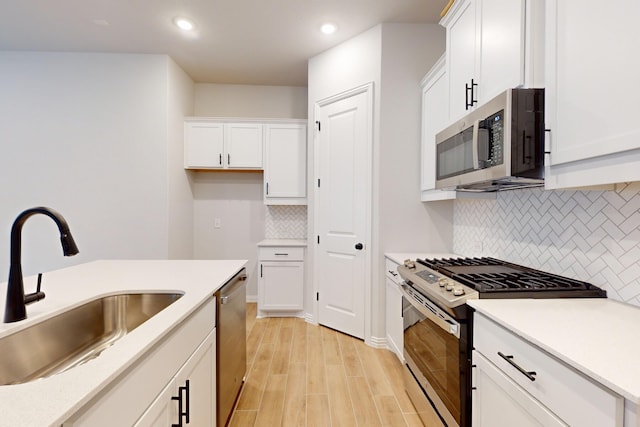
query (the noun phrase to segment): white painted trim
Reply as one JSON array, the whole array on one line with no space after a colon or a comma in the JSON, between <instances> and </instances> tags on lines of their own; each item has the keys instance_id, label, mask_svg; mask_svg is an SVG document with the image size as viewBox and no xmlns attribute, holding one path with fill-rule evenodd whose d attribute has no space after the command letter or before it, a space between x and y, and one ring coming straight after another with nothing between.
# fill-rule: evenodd
<instances>
[{"instance_id":1,"label":"white painted trim","mask_svg":"<svg viewBox=\"0 0 640 427\"><path fill-rule=\"evenodd\" d=\"M389 349L388 343L386 338L376 337L372 336L366 343L370 346L375 348L382 349Z\"/></svg>"},{"instance_id":2,"label":"white painted trim","mask_svg":"<svg viewBox=\"0 0 640 427\"><path fill-rule=\"evenodd\" d=\"M313 315L310 313L305 313L304 318L306 323L309 323L314 325L318 325L318 324L315 320Z\"/></svg>"}]
</instances>

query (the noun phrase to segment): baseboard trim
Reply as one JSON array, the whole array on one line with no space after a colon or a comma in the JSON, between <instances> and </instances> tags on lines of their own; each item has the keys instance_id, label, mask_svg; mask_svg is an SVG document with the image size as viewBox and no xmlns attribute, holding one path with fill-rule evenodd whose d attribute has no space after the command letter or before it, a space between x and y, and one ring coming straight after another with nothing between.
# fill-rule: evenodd
<instances>
[{"instance_id":1,"label":"baseboard trim","mask_svg":"<svg viewBox=\"0 0 640 427\"><path fill-rule=\"evenodd\" d=\"M376 337L372 336L369 341L368 344L372 347L381 349L385 349L389 348L386 338Z\"/></svg>"}]
</instances>

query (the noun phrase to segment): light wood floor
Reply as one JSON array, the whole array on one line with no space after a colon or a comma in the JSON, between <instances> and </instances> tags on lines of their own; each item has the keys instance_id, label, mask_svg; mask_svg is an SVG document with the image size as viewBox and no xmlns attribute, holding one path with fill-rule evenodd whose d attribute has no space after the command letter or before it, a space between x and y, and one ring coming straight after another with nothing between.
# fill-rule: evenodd
<instances>
[{"instance_id":1,"label":"light wood floor","mask_svg":"<svg viewBox=\"0 0 640 427\"><path fill-rule=\"evenodd\" d=\"M248 373L230 423L231 427L244 426L418 426L423 426L413 406L405 393L402 381L402 367L396 356L388 350L371 348L362 341L321 326L314 326L298 318L271 318L255 319L256 304L247 304L247 343Z\"/></svg>"}]
</instances>

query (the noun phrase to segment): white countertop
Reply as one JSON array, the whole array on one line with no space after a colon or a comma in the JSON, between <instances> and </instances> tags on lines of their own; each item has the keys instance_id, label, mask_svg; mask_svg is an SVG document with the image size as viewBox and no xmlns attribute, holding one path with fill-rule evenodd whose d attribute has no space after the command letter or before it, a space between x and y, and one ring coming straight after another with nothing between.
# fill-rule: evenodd
<instances>
[{"instance_id":1,"label":"white countertop","mask_svg":"<svg viewBox=\"0 0 640 427\"><path fill-rule=\"evenodd\" d=\"M266 239L261 241L256 245L259 247L281 247L285 246L292 247L307 246L307 241L302 239Z\"/></svg>"},{"instance_id":2,"label":"white countertop","mask_svg":"<svg viewBox=\"0 0 640 427\"><path fill-rule=\"evenodd\" d=\"M504 327L541 348L586 375L636 404L640 404L640 337L637 330L640 325L640 308L635 306L609 299L482 299L468 301L469 305Z\"/></svg>"},{"instance_id":3,"label":"white countertop","mask_svg":"<svg viewBox=\"0 0 640 427\"><path fill-rule=\"evenodd\" d=\"M416 260L416 258L456 258L461 256L450 253L429 253L425 252L423 253L385 253L385 256L398 264L403 264L406 259Z\"/></svg>"},{"instance_id":4,"label":"white countertop","mask_svg":"<svg viewBox=\"0 0 640 427\"><path fill-rule=\"evenodd\" d=\"M163 337L205 302L246 264L246 260L197 261L193 260L160 261L152 260L128 261L97 261L43 274L42 289L46 294L46 299L27 306L28 319L10 324L0 323L0 337L29 326L36 322L98 297L124 292L159 292L176 291L184 294L180 299L102 352L97 358L63 373L24 384L0 386L0 399L2 411L0 426L59 426ZM4 309L6 283L0 287L0 304ZM34 278L25 278L25 288L29 291ZM1 354L2 359L12 354Z\"/></svg>"}]
</instances>

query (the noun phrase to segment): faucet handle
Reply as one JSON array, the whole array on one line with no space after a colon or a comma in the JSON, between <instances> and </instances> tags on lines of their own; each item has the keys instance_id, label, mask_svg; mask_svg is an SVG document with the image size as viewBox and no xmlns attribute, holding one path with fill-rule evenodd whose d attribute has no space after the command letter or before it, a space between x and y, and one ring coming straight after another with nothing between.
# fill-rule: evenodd
<instances>
[{"instance_id":1,"label":"faucet handle","mask_svg":"<svg viewBox=\"0 0 640 427\"><path fill-rule=\"evenodd\" d=\"M41 291L42 273L38 273L37 285L36 292L24 295L24 301L25 305L33 303L41 300L45 298L45 293Z\"/></svg>"}]
</instances>

